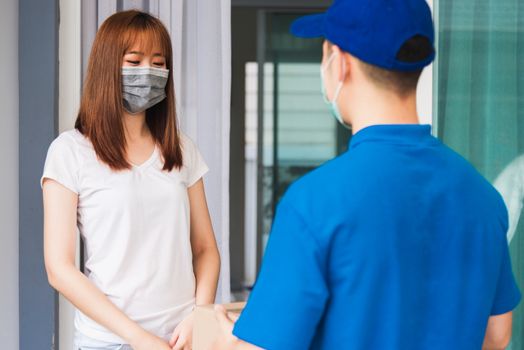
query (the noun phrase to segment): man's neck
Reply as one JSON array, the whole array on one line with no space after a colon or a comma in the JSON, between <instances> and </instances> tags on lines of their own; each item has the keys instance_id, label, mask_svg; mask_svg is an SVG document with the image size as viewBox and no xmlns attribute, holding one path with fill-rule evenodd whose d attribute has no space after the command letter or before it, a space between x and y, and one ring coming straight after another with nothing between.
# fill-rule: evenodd
<instances>
[{"instance_id":1,"label":"man's neck","mask_svg":"<svg viewBox=\"0 0 524 350\"><path fill-rule=\"evenodd\" d=\"M379 116L374 117L368 116L355 121L352 125L352 131L354 135L359 131L367 127L375 125L384 125L407 124L419 124L419 119L417 115L409 116L396 116L392 115L391 117Z\"/></svg>"},{"instance_id":2,"label":"man's neck","mask_svg":"<svg viewBox=\"0 0 524 350\"><path fill-rule=\"evenodd\" d=\"M419 124L419 119L416 104L416 95L414 94L404 98L399 98L395 96L378 96L366 99L367 103L362 103L353 106L352 130L354 134L367 127L375 125L402 124Z\"/></svg>"}]
</instances>

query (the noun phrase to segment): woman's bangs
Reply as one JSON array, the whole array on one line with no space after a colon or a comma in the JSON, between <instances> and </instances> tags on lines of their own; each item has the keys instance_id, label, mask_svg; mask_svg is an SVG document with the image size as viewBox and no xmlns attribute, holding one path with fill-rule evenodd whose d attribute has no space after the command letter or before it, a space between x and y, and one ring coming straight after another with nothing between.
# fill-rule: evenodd
<instances>
[{"instance_id":1,"label":"woman's bangs","mask_svg":"<svg viewBox=\"0 0 524 350\"><path fill-rule=\"evenodd\" d=\"M168 52L169 50L165 43L161 31L151 25L140 28L131 25L124 36L124 44L125 52L135 48L146 55L149 55L159 53L166 58L169 57Z\"/></svg>"}]
</instances>

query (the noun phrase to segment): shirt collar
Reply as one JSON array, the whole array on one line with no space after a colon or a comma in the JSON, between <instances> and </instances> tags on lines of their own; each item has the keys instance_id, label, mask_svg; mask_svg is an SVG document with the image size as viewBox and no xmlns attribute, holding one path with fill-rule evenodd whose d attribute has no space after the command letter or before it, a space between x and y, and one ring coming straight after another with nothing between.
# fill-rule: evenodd
<instances>
[{"instance_id":1,"label":"shirt collar","mask_svg":"<svg viewBox=\"0 0 524 350\"><path fill-rule=\"evenodd\" d=\"M399 144L419 144L430 140L434 140L431 134L431 125L407 124L396 124L394 125L375 125L364 128L359 131L351 137L349 145L350 149L355 147L362 142L381 142Z\"/></svg>"}]
</instances>

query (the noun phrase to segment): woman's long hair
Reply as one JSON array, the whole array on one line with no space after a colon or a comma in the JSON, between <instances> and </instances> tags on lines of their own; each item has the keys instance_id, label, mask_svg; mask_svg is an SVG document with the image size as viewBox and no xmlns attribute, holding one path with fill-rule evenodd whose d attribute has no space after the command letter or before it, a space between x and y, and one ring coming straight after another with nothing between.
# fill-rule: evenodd
<instances>
[{"instance_id":1,"label":"woman's long hair","mask_svg":"<svg viewBox=\"0 0 524 350\"><path fill-rule=\"evenodd\" d=\"M125 155L126 142L124 133L123 116L124 110L123 106L121 68L124 54L135 45L139 44L142 52L147 53L158 47L166 60L166 67L170 72L165 90L167 98L146 111L146 122L154 139L160 146L164 162L163 170L171 171L174 167L179 169L183 163L177 119L173 77L172 48L169 34L160 20L146 13L134 10L115 13L105 21L97 32L91 52L78 115L75 127L92 142L98 158L114 170L122 170L132 168Z\"/></svg>"}]
</instances>

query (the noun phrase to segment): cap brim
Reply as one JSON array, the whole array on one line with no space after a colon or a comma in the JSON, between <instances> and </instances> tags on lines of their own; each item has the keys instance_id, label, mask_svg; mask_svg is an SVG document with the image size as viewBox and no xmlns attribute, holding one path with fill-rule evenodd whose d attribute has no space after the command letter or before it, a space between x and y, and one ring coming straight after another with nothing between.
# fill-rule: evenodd
<instances>
[{"instance_id":1,"label":"cap brim","mask_svg":"<svg viewBox=\"0 0 524 350\"><path fill-rule=\"evenodd\" d=\"M319 14L304 16L299 18L292 23L290 31L294 35L298 37L305 38L310 38L325 37L325 16L327 16L323 13Z\"/></svg>"}]
</instances>

